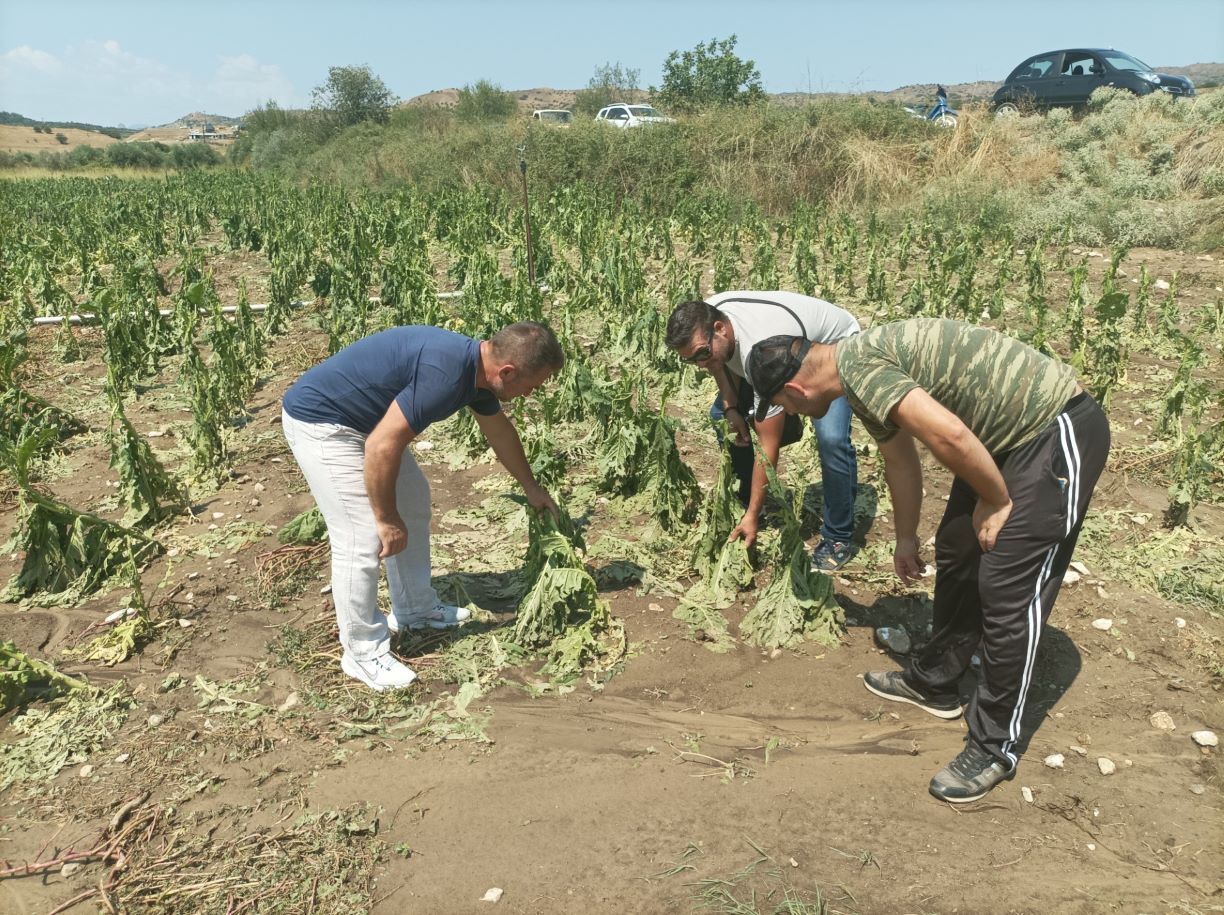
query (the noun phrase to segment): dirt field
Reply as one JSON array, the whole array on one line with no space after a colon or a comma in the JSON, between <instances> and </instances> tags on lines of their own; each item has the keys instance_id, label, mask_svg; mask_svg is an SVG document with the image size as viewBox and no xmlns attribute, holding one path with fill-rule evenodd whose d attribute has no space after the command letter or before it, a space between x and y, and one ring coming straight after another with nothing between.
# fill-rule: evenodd
<instances>
[{"instance_id":1,"label":"dirt field","mask_svg":"<svg viewBox=\"0 0 1224 915\"><path fill-rule=\"evenodd\" d=\"M1064 589L1043 637L1025 724L1027 743L1017 775L978 803L953 808L927 795L928 779L960 750L965 727L871 695L860 682L862 672L898 666L873 641L874 626L903 624L921 638L930 611L923 591L902 591L891 576L889 517L867 517L864 550L836 581L850 629L841 647L770 653L743 644L717 655L671 615L678 601L672 590L599 579L630 640L629 656L615 675L559 695L525 668L430 739L400 737L412 706L376 699L342 675L322 555L316 551L293 592L271 597L262 581L278 528L312 503L279 432L279 398L294 378L325 351L325 339L302 320L299 331L278 339L272 378L253 399L234 480L194 513L142 579L163 627L141 654L113 668L63 664L97 682L127 680L137 700L117 734L33 793L18 786L0 794L0 859L16 865L93 847L125 801L133 821L169 806L219 857L305 813L370 807L345 841L376 837L386 847L368 873L377 914L490 911L482 896L493 886L505 890L494 911L522 913L817 911L867 913L1200 913L1224 911L1224 798L1219 751L1195 746L1191 731L1224 731L1224 621L1201 606L1172 602L1139 585L1139 571L1175 552L1221 550L1224 508L1202 504L1192 533L1170 534L1159 523L1168 495L1142 452L1165 366L1139 359L1111 411L1114 451L1076 557L1089 571ZM514 604L488 595L510 569L483 570L482 553L494 539L526 543L524 530L466 513L510 486L494 463L450 470L440 426L416 446L434 490L435 571L444 578L472 570L472 598L489 613L481 628L509 618ZM119 591L71 609L0 606L0 630L26 651L55 659L123 603ZM108 869L87 861L76 873L0 880L0 912L47 912L95 888ZM65 387L77 393L85 417L101 427L98 340L82 330L86 361L61 366L52 354L54 330L41 337L44 376L34 390L61 402ZM53 489L69 504L103 507L113 473L102 438L92 434L67 452ZM1221 261L1138 249L1123 262L1127 273L1179 274L1187 308L1215 300L1224 281ZM174 377L167 375L128 414L160 453L175 454L187 412L168 404ZM190 911L207 885L203 864L154 867L133 853L131 874L153 874L164 911ZM707 485L716 467L702 416L703 393L673 406L686 421L681 450ZM424 681L417 703L446 694L437 649L461 632L400 645ZM266 301L256 255L227 255L216 276L222 296L246 275L254 301ZM949 477L924 457L928 470L921 536L934 535ZM633 531L635 522L596 511L586 531L593 555L604 530ZM319 877L287 911L310 912L328 885ZM807 439L783 454L795 471L812 460ZM875 461L862 457L863 487L883 487ZM12 501L0 507L0 539L12 533ZM17 556L0 556L0 580L17 572ZM161 837L154 854L174 863L174 844ZM1156 712L1168 713L1176 729L1153 726ZM1055 752L1066 757L1062 769L1042 765ZM1101 774L1100 758L1116 763L1115 774ZM251 887L275 888L266 873Z\"/></svg>"},{"instance_id":2,"label":"dirt field","mask_svg":"<svg viewBox=\"0 0 1224 915\"><path fill-rule=\"evenodd\" d=\"M0 125L0 151L9 153L26 152L36 153L43 151L53 152L68 151L82 145L103 148L119 141L110 136L93 131L71 128L53 128L51 133L36 133L31 126ZM67 139L67 143L62 144L56 138L56 134L63 134Z\"/></svg>"}]
</instances>

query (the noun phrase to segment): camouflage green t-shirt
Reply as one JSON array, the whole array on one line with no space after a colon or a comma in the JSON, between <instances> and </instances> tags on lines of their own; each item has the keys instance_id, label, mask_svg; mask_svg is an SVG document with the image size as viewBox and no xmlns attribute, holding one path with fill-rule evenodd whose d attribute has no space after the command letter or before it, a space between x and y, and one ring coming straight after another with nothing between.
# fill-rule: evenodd
<instances>
[{"instance_id":1,"label":"camouflage green t-shirt","mask_svg":"<svg viewBox=\"0 0 1224 915\"><path fill-rule=\"evenodd\" d=\"M879 326L839 342L836 353L837 369L851 407L876 441L887 441L899 428L888 419L890 412L910 390L920 387L961 419L992 454L999 454L1028 442L1054 419L1073 395L1078 383L1073 369L1019 341L990 329L952 320L919 318Z\"/></svg>"}]
</instances>

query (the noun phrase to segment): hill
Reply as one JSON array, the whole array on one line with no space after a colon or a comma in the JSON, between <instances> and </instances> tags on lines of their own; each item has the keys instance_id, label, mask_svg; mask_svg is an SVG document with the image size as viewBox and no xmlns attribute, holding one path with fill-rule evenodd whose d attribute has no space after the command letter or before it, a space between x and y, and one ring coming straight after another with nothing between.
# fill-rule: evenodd
<instances>
[{"instance_id":1,"label":"hill","mask_svg":"<svg viewBox=\"0 0 1224 915\"><path fill-rule=\"evenodd\" d=\"M845 92L790 92L769 94L770 99L782 105L799 105L812 98L830 98L858 96L898 102L928 101L935 95L937 83L911 84L886 91ZM506 90L518 100L520 109L527 111L539 108L566 108L572 106L578 90L538 88ZM1154 68L1159 72L1188 77L1198 85L1211 85L1224 83L1224 63L1196 63L1185 66L1158 66ZM989 99L1003 81L999 80L944 84L951 98L964 101ZM435 89L402 102L403 106L432 106L450 108L456 105L459 92L457 88ZM1005 66L1010 67L1019 60Z\"/></svg>"}]
</instances>

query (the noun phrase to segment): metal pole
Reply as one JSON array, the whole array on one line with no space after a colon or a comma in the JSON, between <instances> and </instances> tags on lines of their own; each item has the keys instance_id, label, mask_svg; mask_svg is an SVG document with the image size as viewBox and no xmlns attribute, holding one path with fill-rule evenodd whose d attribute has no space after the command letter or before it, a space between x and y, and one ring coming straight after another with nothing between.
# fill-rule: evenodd
<instances>
[{"instance_id":1,"label":"metal pole","mask_svg":"<svg viewBox=\"0 0 1224 915\"><path fill-rule=\"evenodd\" d=\"M526 143L519 146L520 158L519 168L522 180L524 208L524 222L527 252L527 261L530 285L534 287L536 285L534 268L534 249L532 235L528 189L526 153Z\"/></svg>"}]
</instances>

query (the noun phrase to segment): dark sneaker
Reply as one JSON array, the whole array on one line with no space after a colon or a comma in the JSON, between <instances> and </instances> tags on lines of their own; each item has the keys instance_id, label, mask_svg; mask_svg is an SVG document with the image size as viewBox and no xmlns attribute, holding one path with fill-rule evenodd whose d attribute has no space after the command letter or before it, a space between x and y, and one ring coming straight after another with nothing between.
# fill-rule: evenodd
<instances>
[{"instance_id":1,"label":"dark sneaker","mask_svg":"<svg viewBox=\"0 0 1224 915\"><path fill-rule=\"evenodd\" d=\"M864 675L864 684L869 691L886 699L912 704L942 719L954 719L961 716L962 710L959 698L956 694L927 694L912 687L905 681L901 672L896 671L870 672Z\"/></svg>"},{"instance_id":2,"label":"dark sneaker","mask_svg":"<svg viewBox=\"0 0 1224 915\"><path fill-rule=\"evenodd\" d=\"M829 573L840 570L854 554L855 550L852 544L822 540L815 549L812 555L811 566L812 570Z\"/></svg>"},{"instance_id":3,"label":"dark sneaker","mask_svg":"<svg viewBox=\"0 0 1224 915\"><path fill-rule=\"evenodd\" d=\"M966 803L980 799L1002 781L1010 778L1013 773L1006 768L1002 762L969 739L964 750L952 761L935 775L929 786L930 793L937 798L952 803Z\"/></svg>"}]
</instances>

